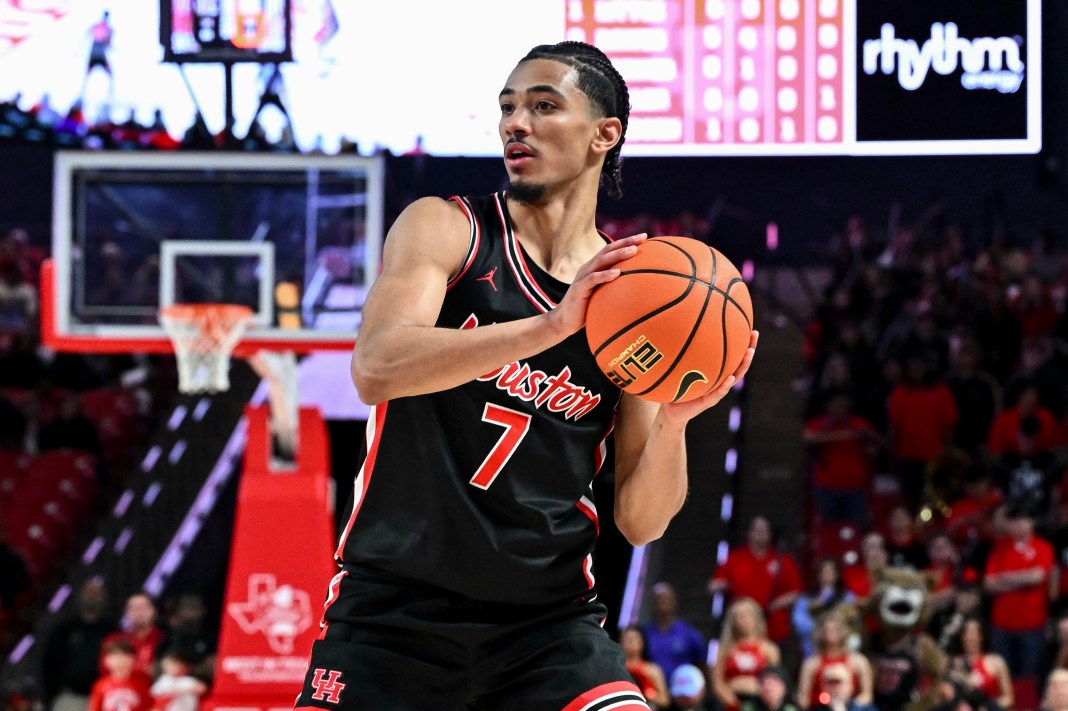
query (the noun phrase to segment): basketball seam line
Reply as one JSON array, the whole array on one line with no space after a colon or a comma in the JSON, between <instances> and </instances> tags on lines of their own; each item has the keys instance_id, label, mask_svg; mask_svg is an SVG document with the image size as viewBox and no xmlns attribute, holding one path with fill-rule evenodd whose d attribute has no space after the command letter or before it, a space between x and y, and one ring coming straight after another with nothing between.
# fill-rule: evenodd
<instances>
[{"instance_id":1,"label":"basketball seam line","mask_svg":"<svg viewBox=\"0 0 1068 711\"><path fill-rule=\"evenodd\" d=\"M660 377L656 382L648 388L636 394L638 396L647 394L661 385L666 378L674 371L690 346L701 324L707 309L713 290L710 288L706 293L706 297L696 320L683 346L679 349L679 353L669 367Z\"/></svg>"},{"instance_id":2,"label":"basketball seam line","mask_svg":"<svg viewBox=\"0 0 1068 711\"><path fill-rule=\"evenodd\" d=\"M691 281L691 285L694 282L704 285L714 292L723 296L725 300L733 304L742 314L748 325L752 326L742 306L729 293L729 288L739 282L744 283L744 279L738 278L733 279L728 285L728 292L722 289L701 279L694 277L688 277L682 273L664 270L648 269L636 269L622 272L617 279L632 274L657 274L667 276L673 276Z\"/></svg>"},{"instance_id":3,"label":"basketball seam line","mask_svg":"<svg viewBox=\"0 0 1068 711\"><path fill-rule=\"evenodd\" d=\"M595 357L601 353L608 345L627 331L682 302L692 291L696 278L696 263L690 255L683 250L680 250L689 261L692 269L692 276L688 278L689 284L684 292L673 301L668 303L645 315L624 327L608 338L602 344L594 353ZM666 272L681 278L687 278L678 272ZM662 242L664 244L677 248L670 243ZM624 272L619 275L621 276L625 273L636 273L634 272Z\"/></svg>"}]
</instances>

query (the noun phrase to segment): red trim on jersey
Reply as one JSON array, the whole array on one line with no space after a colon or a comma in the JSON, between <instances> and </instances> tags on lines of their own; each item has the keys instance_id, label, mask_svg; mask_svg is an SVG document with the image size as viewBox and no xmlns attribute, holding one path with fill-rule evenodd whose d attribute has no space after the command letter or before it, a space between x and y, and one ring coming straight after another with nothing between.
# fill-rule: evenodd
<instances>
[{"instance_id":1,"label":"red trim on jersey","mask_svg":"<svg viewBox=\"0 0 1068 711\"><path fill-rule=\"evenodd\" d=\"M594 524L596 530L599 536L599 520L595 504L588 497L583 496L576 504L580 511L582 511Z\"/></svg>"},{"instance_id":2,"label":"red trim on jersey","mask_svg":"<svg viewBox=\"0 0 1068 711\"><path fill-rule=\"evenodd\" d=\"M494 199L501 225L506 258L520 288L531 302L543 313L547 312L557 305L553 300L544 293L530 272L522 255L522 251L518 241L510 227L506 218L499 194L495 194Z\"/></svg>"},{"instance_id":3,"label":"red trim on jersey","mask_svg":"<svg viewBox=\"0 0 1068 711\"><path fill-rule=\"evenodd\" d=\"M621 705L613 705L604 707L613 711L649 711L649 706L643 701L637 701L644 697L639 688L632 682L619 681L606 684L597 687L582 694L567 705L562 711L584 711L594 704L607 701L616 696L620 697Z\"/></svg>"},{"instance_id":4,"label":"red trim on jersey","mask_svg":"<svg viewBox=\"0 0 1068 711\"><path fill-rule=\"evenodd\" d=\"M592 554L588 554L583 561L582 568L583 573L587 581L590 590L594 589L595 585L595 579L593 575L593 565Z\"/></svg>"},{"instance_id":5,"label":"red trim on jersey","mask_svg":"<svg viewBox=\"0 0 1068 711\"><path fill-rule=\"evenodd\" d=\"M447 291L451 289L465 274L473 263L477 254L480 243L480 229L477 221L464 199L458 196L454 196L448 199L456 202L467 217L471 225L471 234L468 254L463 265L457 275L448 281L447 286Z\"/></svg>"},{"instance_id":6,"label":"red trim on jersey","mask_svg":"<svg viewBox=\"0 0 1068 711\"><path fill-rule=\"evenodd\" d=\"M595 462L594 477L598 474L602 467L607 457L607 441L614 429L614 425L615 415L613 417L604 436L595 451Z\"/></svg>"},{"instance_id":7,"label":"red trim on jersey","mask_svg":"<svg viewBox=\"0 0 1068 711\"><path fill-rule=\"evenodd\" d=\"M328 589L328 594L323 606L323 611L320 622L320 635L316 638L322 641L325 637L329 624L326 620L326 613L329 608L336 600L338 596L340 585L344 577L348 575L348 571L341 571L331 579Z\"/></svg>"},{"instance_id":8,"label":"red trim on jersey","mask_svg":"<svg viewBox=\"0 0 1068 711\"><path fill-rule=\"evenodd\" d=\"M358 494L353 503L353 509L340 540L334 558L339 562L343 562L343 551L357 515L363 503L371 479L381 437L382 428L386 417L388 402L384 402L372 407L371 415L368 419L366 436L368 449L367 455L354 481L354 494Z\"/></svg>"}]
</instances>

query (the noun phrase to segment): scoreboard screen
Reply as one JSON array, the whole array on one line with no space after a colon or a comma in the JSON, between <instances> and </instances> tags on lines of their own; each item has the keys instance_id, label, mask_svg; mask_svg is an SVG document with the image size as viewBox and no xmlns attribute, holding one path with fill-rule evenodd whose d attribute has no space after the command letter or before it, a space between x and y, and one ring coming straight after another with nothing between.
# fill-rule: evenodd
<instances>
[{"instance_id":1,"label":"scoreboard screen","mask_svg":"<svg viewBox=\"0 0 1068 711\"><path fill-rule=\"evenodd\" d=\"M292 60L290 0L160 0L160 34L167 62L279 62Z\"/></svg>"},{"instance_id":2,"label":"scoreboard screen","mask_svg":"<svg viewBox=\"0 0 1068 711\"><path fill-rule=\"evenodd\" d=\"M233 111L239 136L255 117L270 141L290 134L300 150L334 152L347 142L357 144L361 152L426 153L439 156L500 156L498 95L510 71L531 47L568 39L586 41L604 49L629 85L632 109L624 156L663 156L1028 154L1041 149L1041 0L164 0L160 2L99 0L0 0L0 101L16 97L27 108L46 99L61 113L79 101L86 116L152 122L156 111L176 136L188 130L199 107L211 130L220 130L225 120L222 62L233 62ZM257 110L268 88L283 98L287 114ZM265 65L282 61L279 76ZM179 73L176 63L192 63Z\"/></svg>"},{"instance_id":3,"label":"scoreboard screen","mask_svg":"<svg viewBox=\"0 0 1068 711\"><path fill-rule=\"evenodd\" d=\"M1039 10L1038 0L989 3L954 0L572 0L567 4L567 37L595 43L611 57L630 87L633 108L626 145L636 154L710 155L727 154L857 154L1035 152L1039 147Z\"/></svg>"}]
</instances>

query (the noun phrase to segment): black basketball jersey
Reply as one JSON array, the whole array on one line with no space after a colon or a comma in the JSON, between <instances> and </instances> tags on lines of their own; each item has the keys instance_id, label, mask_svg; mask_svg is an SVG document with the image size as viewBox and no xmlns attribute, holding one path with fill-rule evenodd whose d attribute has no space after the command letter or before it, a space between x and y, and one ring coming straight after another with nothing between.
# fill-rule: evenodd
<instances>
[{"instance_id":1,"label":"black basketball jersey","mask_svg":"<svg viewBox=\"0 0 1068 711\"><path fill-rule=\"evenodd\" d=\"M605 457L605 448L621 393L598 368L581 331L552 348L445 391L391 400L375 407L368 421L366 455L358 474L337 553L340 562L431 585L478 600L530 605L555 604L595 594L591 555L599 527L591 484ZM460 272L450 281L436 326L446 328L471 328L544 314L563 298L568 286L549 275L528 257L513 232L504 192L476 198L451 198L466 212L471 224L470 248Z\"/></svg>"}]
</instances>

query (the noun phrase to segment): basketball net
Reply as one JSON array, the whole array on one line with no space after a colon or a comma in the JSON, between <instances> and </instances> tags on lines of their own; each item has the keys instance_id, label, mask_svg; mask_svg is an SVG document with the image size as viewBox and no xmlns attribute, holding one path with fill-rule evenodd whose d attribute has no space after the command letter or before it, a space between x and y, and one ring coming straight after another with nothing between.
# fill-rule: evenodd
<instances>
[{"instance_id":1,"label":"basketball net","mask_svg":"<svg viewBox=\"0 0 1068 711\"><path fill-rule=\"evenodd\" d=\"M187 394L223 392L229 389L229 370L231 353L242 336L253 311L245 306L233 304L175 304L160 308L159 321L173 343L178 367L178 391Z\"/></svg>"},{"instance_id":2,"label":"basketball net","mask_svg":"<svg viewBox=\"0 0 1068 711\"><path fill-rule=\"evenodd\" d=\"M232 304L176 304L160 309L159 320L173 343L178 367L179 391L186 394L225 392L229 389L229 369L234 349L241 339L252 315L252 310L244 306ZM297 359L295 353L260 350L245 358L253 369L268 385L268 398L271 414L270 426L274 457L281 466L291 465L295 460L298 443L299 391L297 373Z\"/></svg>"}]
</instances>

